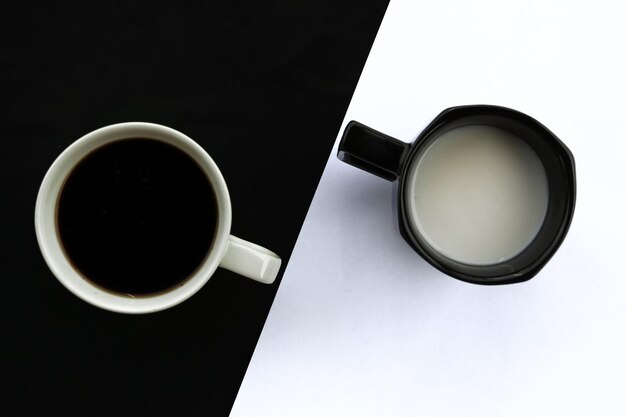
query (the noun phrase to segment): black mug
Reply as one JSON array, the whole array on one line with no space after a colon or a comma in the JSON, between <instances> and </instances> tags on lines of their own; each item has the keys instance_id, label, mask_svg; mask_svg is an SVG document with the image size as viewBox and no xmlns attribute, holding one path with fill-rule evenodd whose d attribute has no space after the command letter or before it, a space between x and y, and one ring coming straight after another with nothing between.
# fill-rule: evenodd
<instances>
[{"instance_id":1,"label":"black mug","mask_svg":"<svg viewBox=\"0 0 626 417\"><path fill-rule=\"evenodd\" d=\"M339 145L338 156L340 160L390 181L397 181L397 201L399 228L402 236L415 251L437 269L459 280L479 284L508 284L529 280L541 270L555 253L565 238L573 216L576 190L574 157L568 148L546 127L526 114L504 107L488 105L470 105L449 108L440 113L422 132L413 143L407 144L354 121L348 124ZM450 256L426 236L419 223L418 213L415 209L415 201L429 201L412 189L419 178L419 164L427 166L425 155L439 142L440 159L446 157L443 138L452 134L459 136L460 128L467 127L494 128L520 139L521 147L526 147L546 173L541 175L545 184L546 195L542 218L536 223L536 231L527 244L507 259L475 263ZM461 139L467 141L468 157L478 150L470 139ZM480 233L476 236L460 236L469 239L479 238L487 242L491 237ZM456 225L458 219L442 217L441 227L447 227L445 221ZM515 218L517 230L524 230L522 219ZM527 188L534 192L542 185L529 183ZM498 207L486 206L497 215ZM445 143L453 143L451 138ZM445 199L445 195L436 197ZM434 216L441 216L437 211Z\"/></svg>"}]
</instances>

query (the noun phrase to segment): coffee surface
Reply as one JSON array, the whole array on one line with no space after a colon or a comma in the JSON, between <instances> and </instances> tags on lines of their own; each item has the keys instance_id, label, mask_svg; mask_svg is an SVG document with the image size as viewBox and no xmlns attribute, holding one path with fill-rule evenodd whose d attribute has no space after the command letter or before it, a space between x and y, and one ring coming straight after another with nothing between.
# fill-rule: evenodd
<instances>
[{"instance_id":1,"label":"coffee surface","mask_svg":"<svg viewBox=\"0 0 626 417\"><path fill-rule=\"evenodd\" d=\"M489 265L507 261L517 255L530 244L541 228L548 206L548 183L545 170L538 156L526 142L514 134L499 128L483 125L474 125L456 128L441 135L418 156L410 170L407 193L409 197L408 205L411 213L413 226L432 248L452 260L471 265Z\"/></svg>"},{"instance_id":2,"label":"coffee surface","mask_svg":"<svg viewBox=\"0 0 626 417\"><path fill-rule=\"evenodd\" d=\"M132 296L156 293L181 284L198 268L208 254L216 232L217 218L216 196L206 174L191 157L174 146L153 139L133 138L110 143L90 153L73 169L62 188L57 207L57 225L63 247L74 267L87 279L107 290Z\"/></svg>"}]
</instances>

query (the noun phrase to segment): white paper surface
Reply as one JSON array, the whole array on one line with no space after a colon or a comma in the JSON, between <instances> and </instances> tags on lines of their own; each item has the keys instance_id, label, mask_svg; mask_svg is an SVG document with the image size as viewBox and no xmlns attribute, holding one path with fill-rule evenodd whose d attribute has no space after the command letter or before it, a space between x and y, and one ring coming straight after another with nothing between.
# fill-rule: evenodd
<instances>
[{"instance_id":1,"label":"white paper surface","mask_svg":"<svg viewBox=\"0 0 626 417\"><path fill-rule=\"evenodd\" d=\"M518 416L571 415L626 416L626 266L625 224L626 104L626 14L621 2L523 1L432 1L392 0L344 121L356 120L409 143L443 108L463 104L497 104L523 111L545 124L571 148L577 163L578 196L574 222L562 247L537 277L526 283L495 288L466 284L444 275L427 264L402 240L395 225L392 184L345 164L331 155L231 415L236 416Z\"/></svg>"}]
</instances>

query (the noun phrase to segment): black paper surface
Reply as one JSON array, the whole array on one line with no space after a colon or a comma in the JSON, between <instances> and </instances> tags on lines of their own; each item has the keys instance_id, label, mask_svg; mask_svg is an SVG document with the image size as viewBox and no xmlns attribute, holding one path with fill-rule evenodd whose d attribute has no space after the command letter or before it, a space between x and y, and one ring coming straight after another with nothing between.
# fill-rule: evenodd
<instances>
[{"instance_id":1,"label":"black paper surface","mask_svg":"<svg viewBox=\"0 0 626 417\"><path fill-rule=\"evenodd\" d=\"M48 167L65 147L86 133L109 124L127 121L145 121L163 124L183 132L200 144L215 160L228 183L233 209L233 234L271 249L283 258L282 276L388 1L341 2L326 1L234 2L219 6L216 2L142 3L46 3L46 7L25 3L18 8L3 10L0 92L2 111L0 158L0 352L3 408L27 415L37 410L64 415L228 415L280 281L269 287L219 269L207 284L189 300L164 312L136 316L113 313L97 309L70 294L52 275L38 250L32 217L38 188Z\"/></svg>"}]
</instances>

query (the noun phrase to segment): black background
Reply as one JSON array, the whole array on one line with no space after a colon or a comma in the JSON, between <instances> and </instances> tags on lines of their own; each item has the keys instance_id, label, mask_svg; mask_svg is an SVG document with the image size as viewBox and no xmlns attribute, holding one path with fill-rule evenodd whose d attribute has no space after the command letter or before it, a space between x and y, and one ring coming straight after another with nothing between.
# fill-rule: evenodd
<instances>
[{"instance_id":1,"label":"black background","mask_svg":"<svg viewBox=\"0 0 626 417\"><path fill-rule=\"evenodd\" d=\"M183 6L131 3L120 4L76 2L62 7L50 2L47 10L24 1L20 9L3 7L0 40L2 122L0 126L0 354L3 410L12 409L23 415L37 409L63 414L108 415L228 415L278 286L265 286L219 269L203 289L185 303L157 314L134 316L105 312L82 302L62 287L46 267L35 240L33 217L37 189L47 169L62 150L79 137L101 126L124 121L147 121L168 125L190 136L204 147L220 167L229 187L233 208L233 234L275 250L287 263L362 68L387 4L387 0L354 2L308 1L206 3L186 2Z\"/></svg>"}]
</instances>

